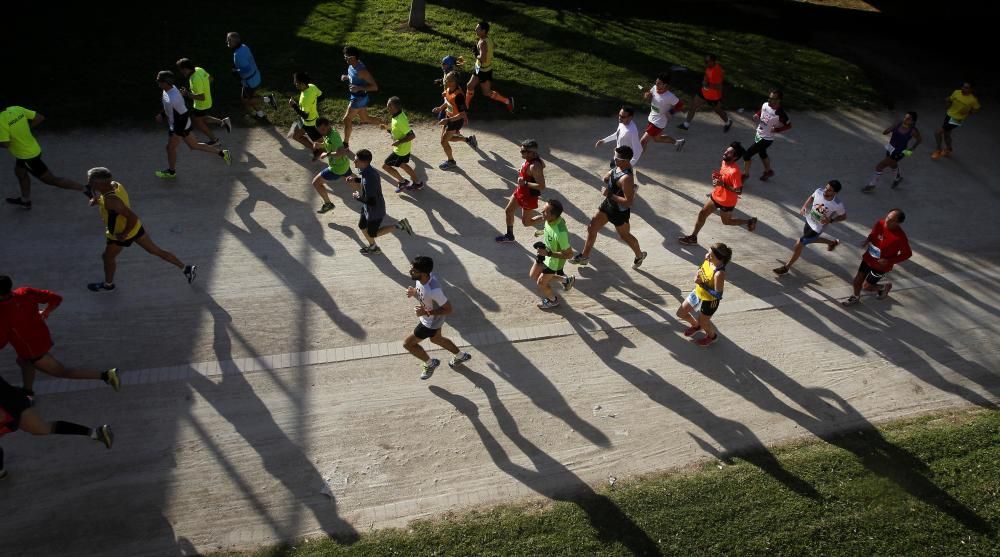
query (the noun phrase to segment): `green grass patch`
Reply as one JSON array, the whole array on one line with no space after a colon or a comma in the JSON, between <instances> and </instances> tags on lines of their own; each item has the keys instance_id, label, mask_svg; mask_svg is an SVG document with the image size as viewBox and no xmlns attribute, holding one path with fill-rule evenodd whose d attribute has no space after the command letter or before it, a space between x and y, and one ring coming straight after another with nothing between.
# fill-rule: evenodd
<instances>
[{"instance_id":1,"label":"green grass patch","mask_svg":"<svg viewBox=\"0 0 1000 557\"><path fill-rule=\"evenodd\" d=\"M15 43L28 61L2 92L9 101L36 109L49 117L48 127L150 124L160 98L153 77L159 69L172 69L177 58L187 56L213 73L216 112L240 116L239 81L230 75L231 54L224 44L225 32L238 30L252 49L263 74L263 89L280 92L283 101L297 93L290 82L293 71L308 71L325 94L320 104L321 114L339 120L346 107L346 86L338 80L345 68L341 52L344 44L356 44L381 87L374 100L380 114L389 95L401 95L412 119L431 119L430 108L440 103L440 90L432 82L440 76L439 60L448 53L470 59L476 21L490 20L496 45L495 89L517 98L517 117L536 118L611 114L623 102L639 103L636 84L650 84L656 75L678 65L692 70L674 72L674 89L687 99L700 83L704 52L716 52L727 73L725 106L755 109L765 99L769 86L784 88L787 108L795 110L872 106L880 98L860 67L828 53L766 34L749 18L726 18L716 3L688 3L675 10L626 1L603 5L603 11L569 2L513 2L448 0L427 5L427 30L417 31L406 28L409 0L347 0L315 3L298 0L280 3L246 0L236 5L179 0L154 14L108 7L96 15L90 5L70 4L34 17L46 22L45 34L29 26L17 26ZM503 107L478 95L471 110L475 119L511 118ZM293 112L285 105L271 119L284 126L294 121Z\"/></svg>"},{"instance_id":2,"label":"green grass patch","mask_svg":"<svg viewBox=\"0 0 1000 557\"><path fill-rule=\"evenodd\" d=\"M774 459L751 455L733 458L730 464L711 462L692 470L639 479L574 501L501 507L417 523L405 530L385 530L366 535L350 546L322 540L265 549L253 555L274 557L475 555L479 556L588 555L846 555L996 555L1000 522L1000 411L972 411L933 415L895 423L883 428L855 431L821 441L799 443L773 450ZM762 468L750 462L772 462Z\"/></svg>"}]
</instances>

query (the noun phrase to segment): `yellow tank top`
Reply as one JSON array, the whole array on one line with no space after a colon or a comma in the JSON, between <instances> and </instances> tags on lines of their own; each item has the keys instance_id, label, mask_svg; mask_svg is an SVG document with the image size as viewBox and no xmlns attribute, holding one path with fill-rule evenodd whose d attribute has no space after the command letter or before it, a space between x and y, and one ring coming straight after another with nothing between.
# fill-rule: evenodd
<instances>
[{"instance_id":1,"label":"yellow tank top","mask_svg":"<svg viewBox=\"0 0 1000 557\"><path fill-rule=\"evenodd\" d=\"M112 182L114 188L110 192L100 195L97 202L99 206L101 217L105 224L105 233L107 238L113 239L112 234L109 230L109 213L105 205L105 199L109 196L114 196L121 200L124 205L131 209L128 193L122 184L118 182ZM114 224L114 234L121 234L126 224L126 217L118 214ZM141 220L137 219L135 224L125 237L127 239L132 238L139 230L142 226Z\"/></svg>"},{"instance_id":2,"label":"yellow tank top","mask_svg":"<svg viewBox=\"0 0 1000 557\"><path fill-rule=\"evenodd\" d=\"M709 288L714 289L714 279L717 272L724 269L718 269L707 260L702 263L699 271L694 291L699 299L705 301L712 301L718 299L709 293L702 285L707 285Z\"/></svg>"},{"instance_id":3,"label":"yellow tank top","mask_svg":"<svg viewBox=\"0 0 1000 557\"><path fill-rule=\"evenodd\" d=\"M481 63L477 58L476 67L478 71L492 71L492 61L495 45L492 37L487 36L485 40L487 47L487 52L483 55Z\"/></svg>"}]
</instances>

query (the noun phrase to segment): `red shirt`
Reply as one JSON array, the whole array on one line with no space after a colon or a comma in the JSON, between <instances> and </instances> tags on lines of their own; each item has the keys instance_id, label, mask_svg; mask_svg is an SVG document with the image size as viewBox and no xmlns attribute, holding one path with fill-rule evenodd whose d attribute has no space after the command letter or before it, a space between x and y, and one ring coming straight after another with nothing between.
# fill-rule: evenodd
<instances>
[{"instance_id":1,"label":"red shirt","mask_svg":"<svg viewBox=\"0 0 1000 557\"><path fill-rule=\"evenodd\" d=\"M713 177L717 177L725 184L737 190L737 192L731 191L721 186L716 186L710 197L720 206L729 207L735 207L737 204L739 192L742 188L742 174L736 162L728 163L723 161L717 174L713 173Z\"/></svg>"},{"instance_id":2,"label":"red shirt","mask_svg":"<svg viewBox=\"0 0 1000 557\"><path fill-rule=\"evenodd\" d=\"M906 235L900 227L893 231L887 227L883 218L877 222L868 236L869 245L863 257L864 263L876 271L887 272L891 270L895 264L900 263L913 256ZM881 266L876 262L881 257L889 262L885 267Z\"/></svg>"},{"instance_id":3,"label":"red shirt","mask_svg":"<svg viewBox=\"0 0 1000 557\"><path fill-rule=\"evenodd\" d=\"M8 342L13 345L18 357L24 359L35 359L44 355L50 350L53 344L48 327L39 312L39 305L47 304L49 312L61 303L62 297L50 291L26 287L14 289L10 298L0 301L0 348L4 347Z\"/></svg>"},{"instance_id":4,"label":"red shirt","mask_svg":"<svg viewBox=\"0 0 1000 557\"><path fill-rule=\"evenodd\" d=\"M722 86L724 73L720 64L716 63L711 67L706 67L703 79L706 84ZM721 89L713 89L706 87L702 87L701 92L705 99L710 100L719 100L723 97Z\"/></svg>"}]
</instances>

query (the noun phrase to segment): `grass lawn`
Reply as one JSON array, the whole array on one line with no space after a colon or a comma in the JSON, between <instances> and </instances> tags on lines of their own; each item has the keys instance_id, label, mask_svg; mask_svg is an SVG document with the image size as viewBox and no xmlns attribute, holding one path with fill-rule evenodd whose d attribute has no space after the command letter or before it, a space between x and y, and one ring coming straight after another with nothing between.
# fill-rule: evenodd
<instances>
[{"instance_id":1,"label":"grass lawn","mask_svg":"<svg viewBox=\"0 0 1000 557\"><path fill-rule=\"evenodd\" d=\"M386 530L367 535L348 547L326 540L261 550L257 556L429 556L434 555L519 556L664 554L669 555L997 555L1000 520L1000 411L968 411L922 417L889 425L773 450L774 459L751 455L731 459L730 463L712 462L694 470L651 477L604 489L582 501L502 507L413 524L408 530ZM762 469L750 462L773 462Z\"/></svg>"},{"instance_id":2,"label":"grass lawn","mask_svg":"<svg viewBox=\"0 0 1000 557\"><path fill-rule=\"evenodd\" d=\"M440 103L440 90L431 82L440 76L439 60L446 54L462 55L471 61L476 21L489 20L496 43L495 88L516 98L519 119L592 114L612 115L621 102L639 102L636 84L651 84L656 74L680 65L692 70L674 72L674 88L687 100L700 82L704 52L714 51L727 72L725 106L756 109L773 85L785 89L788 110L876 106L881 98L858 66L802 44L797 35L782 41L769 26L757 26L751 18L719 16L720 3L686 3L675 9L653 9L641 2L605 3L595 10L586 2L511 2L451 0L428 3L426 31L407 29L409 0L314 2L297 0L281 3L245 0L239 4L175 1L168 10L96 11L92 5L68 4L56 10L18 7L36 13L23 19L45 21L44 33L31 25L16 25L14 44L34 61L11 75L2 93L8 102L36 109L48 117L47 128L111 125L153 125L151 118L159 108L159 92L153 80L157 70L172 69L177 58L187 56L213 74L217 114L241 114L238 80L230 75L231 54L224 44L225 32L238 30L254 53L263 75L263 89L278 91L283 102L295 93L290 77L295 70L307 71L326 95L321 101L321 114L339 120L346 106L346 86L338 79L345 71L341 47L354 43L381 87L373 102L381 115L388 96L401 95L412 119L431 119L430 108ZM511 118L500 104L477 95L471 112L475 119ZM285 105L271 119L284 127L293 121L293 112ZM779 28L803 25L790 21Z\"/></svg>"}]
</instances>

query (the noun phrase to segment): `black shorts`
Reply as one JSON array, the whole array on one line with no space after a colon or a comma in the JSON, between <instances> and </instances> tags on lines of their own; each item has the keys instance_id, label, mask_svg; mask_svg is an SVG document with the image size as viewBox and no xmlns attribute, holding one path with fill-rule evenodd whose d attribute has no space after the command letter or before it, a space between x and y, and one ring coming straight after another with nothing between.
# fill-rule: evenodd
<instances>
[{"instance_id":1,"label":"black shorts","mask_svg":"<svg viewBox=\"0 0 1000 557\"><path fill-rule=\"evenodd\" d=\"M24 168L31 174L40 179L44 175L49 172L47 165L42 161L40 153L38 156L30 159L16 159L15 167Z\"/></svg>"},{"instance_id":2,"label":"black shorts","mask_svg":"<svg viewBox=\"0 0 1000 557\"><path fill-rule=\"evenodd\" d=\"M747 149L743 157L743 161L750 161L754 155L759 153L761 159L768 159L767 149L773 142L773 140L761 139Z\"/></svg>"},{"instance_id":3,"label":"black shorts","mask_svg":"<svg viewBox=\"0 0 1000 557\"><path fill-rule=\"evenodd\" d=\"M735 206L730 206L732 207L721 205L713 199L711 200L716 209L717 209L721 212L731 212L735 210Z\"/></svg>"},{"instance_id":4,"label":"black shorts","mask_svg":"<svg viewBox=\"0 0 1000 557\"><path fill-rule=\"evenodd\" d=\"M476 71L475 75L478 79L480 83L487 82L491 82L493 78L493 69L488 71Z\"/></svg>"},{"instance_id":5,"label":"black shorts","mask_svg":"<svg viewBox=\"0 0 1000 557\"><path fill-rule=\"evenodd\" d=\"M605 201L600 205L599 210L607 215L609 222L616 227L616 228L628 223L630 218L630 211L629 209L622 211L610 204L609 202Z\"/></svg>"},{"instance_id":6,"label":"black shorts","mask_svg":"<svg viewBox=\"0 0 1000 557\"><path fill-rule=\"evenodd\" d=\"M376 236L381 226L383 219L381 218L377 220L369 221L363 213L362 214L358 223L358 229L367 230L368 235L373 238Z\"/></svg>"},{"instance_id":7,"label":"black shorts","mask_svg":"<svg viewBox=\"0 0 1000 557\"><path fill-rule=\"evenodd\" d=\"M0 421L0 436L4 433L16 431L19 427L20 419L23 412L32 406L31 399L21 390L8 384L6 381L0 380L0 407L9 417L5 424Z\"/></svg>"},{"instance_id":8,"label":"black shorts","mask_svg":"<svg viewBox=\"0 0 1000 557\"><path fill-rule=\"evenodd\" d=\"M191 122L187 112L183 115L181 115L176 118L173 124L168 130L169 135L176 135L183 138L189 135L191 131Z\"/></svg>"},{"instance_id":9,"label":"black shorts","mask_svg":"<svg viewBox=\"0 0 1000 557\"><path fill-rule=\"evenodd\" d=\"M241 91L241 98L246 99L253 99L259 87L251 87L243 84Z\"/></svg>"},{"instance_id":10,"label":"black shorts","mask_svg":"<svg viewBox=\"0 0 1000 557\"><path fill-rule=\"evenodd\" d=\"M130 238L126 240L115 240L108 238L107 240L107 244L112 244L124 247L129 247L138 239L145 235L144 227L141 226L135 235Z\"/></svg>"},{"instance_id":11,"label":"black shorts","mask_svg":"<svg viewBox=\"0 0 1000 557\"><path fill-rule=\"evenodd\" d=\"M425 326L421 323L419 323L413 331L413 335L422 340L430 338L435 336L441 329L432 329Z\"/></svg>"},{"instance_id":12,"label":"black shorts","mask_svg":"<svg viewBox=\"0 0 1000 557\"><path fill-rule=\"evenodd\" d=\"M701 302L699 311L703 315L707 317L713 315L718 310L721 300L705 300Z\"/></svg>"},{"instance_id":13,"label":"black shorts","mask_svg":"<svg viewBox=\"0 0 1000 557\"><path fill-rule=\"evenodd\" d=\"M190 111L191 116L201 118L209 115L210 108L202 109L192 108Z\"/></svg>"},{"instance_id":14,"label":"black shorts","mask_svg":"<svg viewBox=\"0 0 1000 557\"><path fill-rule=\"evenodd\" d=\"M446 131L457 131L461 130L464 125L464 119L460 119L456 121L449 121L446 127Z\"/></svg>"},{"instance_id":15,"label":"black shorts","mask_svg":"<svg viewBox=\"0 0 1000 557\"><path fill-rule=\"evenodd\" d=\"M799 240L802 244L806 245L815 241L820 237L821 233L816 232L808 223L805 222L802 235Z\"/></svg>"},{"instance_id":16,"label":"black shorts","mask_svg":"<svg viewBox=\"0 0 1000 557\"><path fill-rule=\"evenodd\" d=\"M711 100L706 98L700 88L699 89L697 95L709 105L713 107L718 106L721 102L721 98L717 100Z\"/></svg>"},{"instance_id":17,"label":"black shorts","mask_svg":"<svg viewBox=\"0 0 1000 557\"><path fill-rule=\"evenodd\" d=\"M301 128L310 139L315 142L320 141L323 137L315 126L302 125Z\"/></svg>"},{"instance_id":18,"label":"black shorts","mask_svg":"<svg viewBox=\"0 0 1000 557\"><path fill-rule=\"evenodd\" d=\"M951 117L946 114L943 121L942 126L942 130L949 131L958 127L958 125L950 123Z\"/></svg>"},{"instance_id":19,"label":"black shorts","mask_svg":"<svg viewBox=\"0 0 1000 557\"><path fill-rule=\"evenodd\" d=\"M886 157L894 161L899 161L903 159L906 155L904 154L902 149L898 149L891 153L888 151L886 151Z\"/></svg>"},{"instance_id":20,"label":"black shorts","mask_svg":"<svg viewBox=\"0 0 1000 557\"><path fill-rule=\"evenodd\" d=\"M393 167L399 167L410 162L410 154L403 155L399 155L395 153L392 153L385 159L384 164Z\"/></svg>"},{"instance_id":21,"label":"black shorts","mask_svg":"<svg viewBox=\"0 0 1000 557\"><path fill-rule=\"evenodd\" d=\"M865 281L874 286L883 278L884 272L876 271L870 267L862 260L857 273L865 275Z\"/></svg>"}]
</instances>

